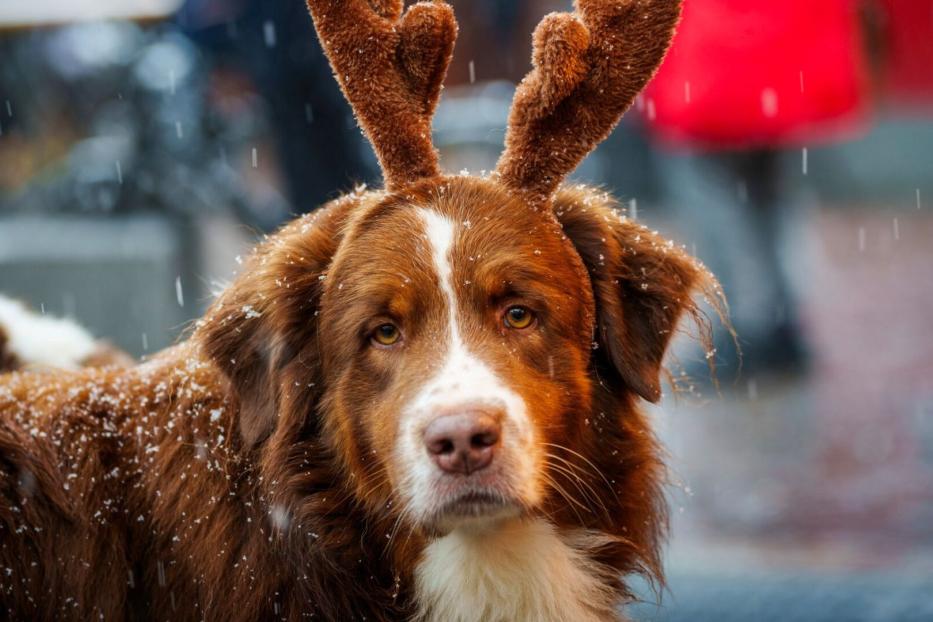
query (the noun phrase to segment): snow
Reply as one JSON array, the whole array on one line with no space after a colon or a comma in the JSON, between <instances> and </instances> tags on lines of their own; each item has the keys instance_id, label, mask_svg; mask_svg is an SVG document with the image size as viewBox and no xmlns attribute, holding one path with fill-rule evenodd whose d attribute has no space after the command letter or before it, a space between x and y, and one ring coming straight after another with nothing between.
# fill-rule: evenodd
<instances>
[{"instance_id":1,"label":"snow","mask_svg":"<svg viewBox=\"0 0 933 622\"><path fill-rule=\"evenodd\" d=\"M253 319L261 317L262 314L254 309L251 305L243 305L241 309L247 319Z\"/></svg>"}]
</instances>

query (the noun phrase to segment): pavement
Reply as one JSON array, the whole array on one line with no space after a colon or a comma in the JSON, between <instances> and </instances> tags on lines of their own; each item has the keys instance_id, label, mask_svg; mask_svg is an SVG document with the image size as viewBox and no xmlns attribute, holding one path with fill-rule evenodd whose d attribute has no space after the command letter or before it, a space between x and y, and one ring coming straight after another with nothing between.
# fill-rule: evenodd
<instances>
[{"instance_id":1,"label":"pavement","mask_svg":"<svg viewBox=\"0 0 933 622\"><path fill-rule=\"evenodd\" d=\"M670 578L670 595L662 600L661 604L643 603L630 609L628 613L641 622L928 622L933 619L933 585L929 578L903 577L887 574L824 575L810 572L796 573L750 572L738 569L730 572L696 573L674 573Z\"/></svg>"}]
</instances>

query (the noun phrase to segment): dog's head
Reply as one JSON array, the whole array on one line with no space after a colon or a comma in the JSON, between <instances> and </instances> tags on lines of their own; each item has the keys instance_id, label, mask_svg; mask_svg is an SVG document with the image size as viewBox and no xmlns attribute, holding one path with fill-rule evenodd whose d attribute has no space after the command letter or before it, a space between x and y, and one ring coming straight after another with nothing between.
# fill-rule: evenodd
<instances>
[{"instance_id":1,"label":"dog's head","mask_svg":"<svg viewBox=\"0 0 933 622\"><path fill-rule=\"evenodd\" d=\"M259 247L239 279L216 302L194 337L229 379L239 403L239 424L244 450L273 453L296 474L325 453L356 503L375 513L388 513L429 535L465 526L490 526L505 517L537 512L584 527L596 526L649 549L656 539L659 467L652 435L634 405L638 397L658 400L663 353L682 314L697 312L690 293L707 284L707 274L681 250L619 214L607 196L584 188L560 188L561 180L610 130L659 63L678 14L679 1L614 2L579 0L579 15L551 15L536 32L535 70L517 92L505 151L495 174L485 178L441 176L432 146L424 139L456 30L446 3L418 3L400 18L402 2L311 0L309 4L336 73L377 149L386 175L387 191L352 194L286 227Z\"/></svg>"},{"instance_id":2,"label":"dog's head","mask_svg":"<svg viewBox=\"0 0 933 622\"><path fill-rule=\"evenodd\" d=\"M464 177L422 182L402 194L368 194L343 199L319 214L297 221L260 246L241 278L219 300L201 331L208 352L229 376L241 402L240 430L249 448L280 432L286 439L298 429L325 436L363 504L399 504L413 522L429 531L443 531L461 523L546 508L562 491L554 475L568 455L588 454L599 425L622 425L634 397L658 400L662 355L682 313L696 310L690 292L704 283L705 272L681 250L616 212L607 196L578 187L559 191L548 218L495 181ZM613 396L615 412L601 412L593 405L597 392Z\"/></svg>"}]
</instances>

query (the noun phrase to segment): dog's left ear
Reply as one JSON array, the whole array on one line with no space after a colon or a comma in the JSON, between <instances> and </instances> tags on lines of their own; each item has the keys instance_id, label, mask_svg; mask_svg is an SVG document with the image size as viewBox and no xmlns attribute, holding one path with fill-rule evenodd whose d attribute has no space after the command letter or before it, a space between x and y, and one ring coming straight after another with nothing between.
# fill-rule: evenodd
<instances>
[{"instance_id":1,"label":"dog's left ear","mask_svg":"<svg viewBox=\"0 0 933 622\"><path fill-rule=\"evenodd\" d=\"M661 397L661 369L665 352L680 319L687 313L699 319L699 311L693 297L696 292L715 292L715 280L703 266L683 250L655 233L623 216L616 208L609 196L578 187L561 189L554 198L554 211L565 233L580 255L590 275L596 306L596 338L598 347L631 390L652 403Z\"/></svg>"},{"instance_id":2,"label":"dog's left ear","mask_svg":"<svg viewBox=\"0 0 933 622\"><path fill-rule=\"evenodd\" d=\"M228 379L238 412L237 424L243 445L249 449L261 443L274 432L282 414L288 411L289 405L311 401L305 393L318 393L317 316L326 272L341 240L344 225L361 200L355 194L335 201L312 214L294 221L258 247L248 261L243 272L212 305L194 333L193 340L201 350Z\"/></svg>"}]
</instances>

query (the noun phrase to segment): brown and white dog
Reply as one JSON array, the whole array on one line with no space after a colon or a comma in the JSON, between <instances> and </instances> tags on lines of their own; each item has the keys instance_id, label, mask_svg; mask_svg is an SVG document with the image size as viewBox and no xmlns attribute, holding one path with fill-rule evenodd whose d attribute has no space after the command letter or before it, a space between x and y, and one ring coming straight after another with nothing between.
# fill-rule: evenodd
<instances>
[{"instance_id":1,"label":"brown and white dog","mask_svg":"<svg viewBox=\"0 0 933 622\"><path fill-rule=\"evenodd\" d=\"M130 370L112 368L54 375L12 374L0 380L0 610L11 619L331 620L534 621L617 621L630 594L624 577L634 572L661 581L660 545L665 530L664 473L657 443L638 401L659 399L662 356L682 314L698 312L690 294L715 288L708 274L679 248L619 214L608 195L581 187L559 187L565 174L607 134L663 57L679 12L677 0L578 0L577 15L550 15L536 34L536 69L518 91L505 153L496 173L488 178L442 176L427 135L453 41L455 21L443 2L421 2L402 15L401 0L309 0L312 15L342 85L381 158L387 189L352 193L292 223L260 244L237 280L219 297L187 341Z\"/></svg>"}]
</instances>

